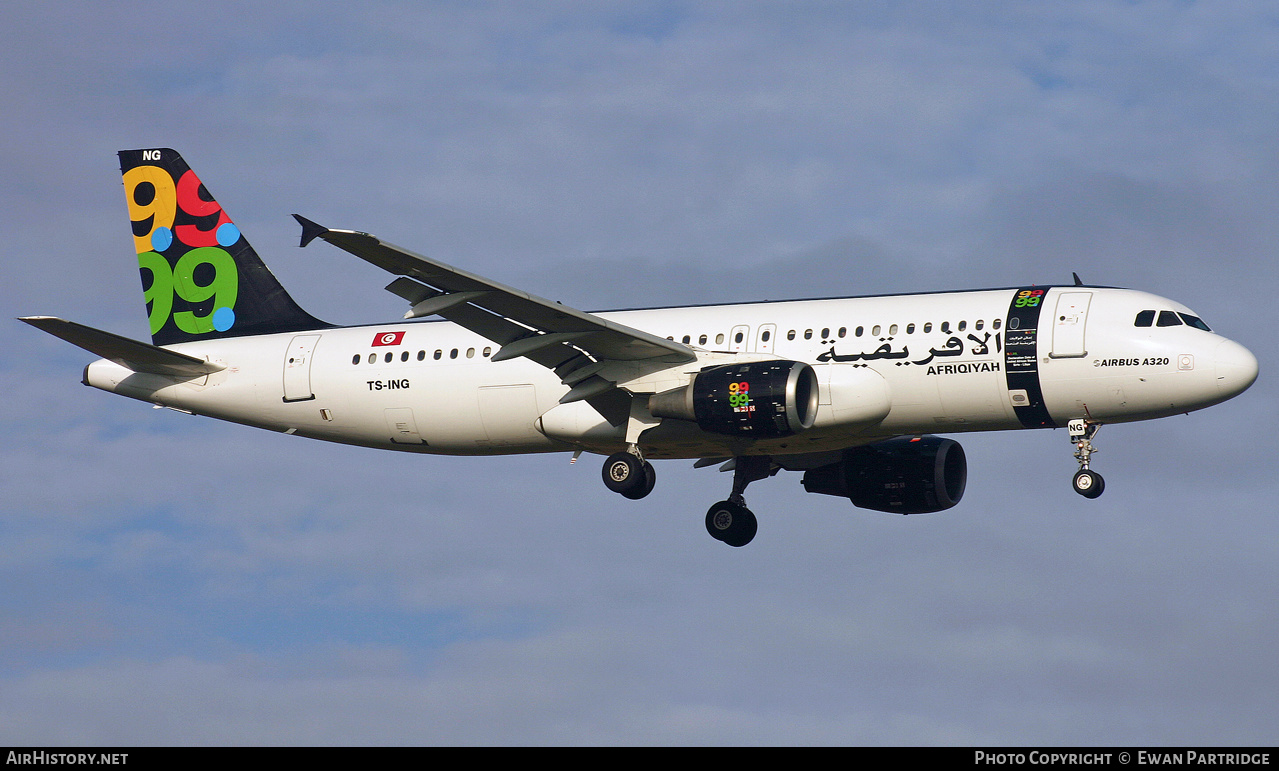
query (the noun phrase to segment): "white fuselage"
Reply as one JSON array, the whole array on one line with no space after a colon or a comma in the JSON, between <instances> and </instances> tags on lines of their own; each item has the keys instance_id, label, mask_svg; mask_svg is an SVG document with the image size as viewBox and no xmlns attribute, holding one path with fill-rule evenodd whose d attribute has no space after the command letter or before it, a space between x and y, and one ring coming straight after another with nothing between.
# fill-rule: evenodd
<instances>
[{"instance_id":1,"label":"white fuselage","mask_svg":"<svg viewBox=\"0 0 1279 771\"><path fill-rule=\"evenodd\" d=\"M1223 401L1246 389L1256 377L1256 361L1245 348L1214 333L1187 324L1136 326L1140 311L1192 313L1178 303L1138 291L1091 287L1051 287L601 312L601 317L692 346L699 361L681 365L616 367L610 378L632 393L655 393L684 385L701 368L735 361L776 358L810 363L822 384L817 426L790 437L748 442L703 432L690 422L654 419L638 441L646 456L657 458L822 452L898 435L1062 426L1075 417L1102 423L1149 419L1198 409ZM612 426L584 401L559 404L569 389L552 371L524 358L492 362L497 345L447 321L420 321L194 342L170 348L227 366L222 371L188 380L135 372L102 359L86 368L85 384L175 409L323 440L414 452L468 455L584 450L610 454L626 447L626 425Z\"/></svg>"}]
</instances>

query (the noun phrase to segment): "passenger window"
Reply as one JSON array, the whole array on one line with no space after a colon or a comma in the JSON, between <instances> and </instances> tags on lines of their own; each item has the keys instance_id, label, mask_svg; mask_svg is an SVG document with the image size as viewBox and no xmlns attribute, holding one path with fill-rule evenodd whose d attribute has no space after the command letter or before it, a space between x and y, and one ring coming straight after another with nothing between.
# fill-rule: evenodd
<instances>
[{"instance_id":1,"label":"passenger window","mask_svg":"<svg viewBox=\"0 0 1279 771\"><path fill-rule=\"evenodd\" d=\"M789 330L787 334L787 339L792 341L794 340L796 335L796 331L794 330Z\"/></svg>"},{"instance_id":2,"label":"passenger window","mask_svg":"<svg viewBox=\"0 0 1279 771\"><path fill-rule=\"evenodd\" d=\"M1211 331L1210 327L1198 317L1190 314L1179 313L1180 318L1188 325L1200 330L1212 332Z\"/></svg>"},{"instance_id":3,"label":"passenger window","mask_svg":"<svg viewBox=\"0 0 1279 771\"><path fill-rule=\"evenodd\" d=\"M442 350L438 349L433 353L433 358L436 360L440 360L442 357Z\"/></svg>"},{"instance_id":4,"label":"passenger window","mask_svg":"<svg viewBox=\"0 0 1279 771\"><path fill-rule=\"evenodd\" d=\"M896 335L898 331L898 325L894 324L889 327L889 335L892 336Z\"/></svg>"},{"instance_id":5,"label":"passenger window","mask_svg":"<svg viewBox=\"0 0 1279 771\"><path fill-rule=\"evenodd\" d=\"M468 348L466 355L468 359L474 357L475 353L475 348Z\"/></svg>"},{"instance_id":6,"label":"passenger window","mask_svg":"<svg viewBox=\"0 0 1279 771\"><path fill-rule=\"evenodd\" d=\"M410 355L407 350L402 352L400 357L402 362L407 362Z\"/></svg>"},{"instance_id":7,"label":"passenger window","mask_svg":"<svg viewBox=\"0 0 1279 771\"><path fill-rule=\"evenodd\" d=\"M426 354L426 350L419 350L416 357L418 361L424 361Z\"/></svg>"},{"instance_id":8,"label":"passenger window","mask_svg":"<svg viewBox=\"0 0 1279 771\"><path fill-rule=\"evenodd\" d=\"M684 335L682 338L682 343L685 344L689 344L691 341L691 336L689 335Z\"/></svg>"},{"instance_id":9,"label":"passenger window","mask_svg":"<svg viewBox=\"0 0 1279 771\"><path fill-rule=\"evenodd\" d=\"M932 322L928 322L924 324L923 331L925 333L930 333L932 330Z\"/></svg>"},{"instance_id":10,"label":"passenger window","mask_svg":"<svg viewBox=\"0 0 1279 771\"><path fill-rule=\"evenodd\" d=\"M377 358L377 354L369 354L367 361L370 365L376 363Z\"/></svg>"},{"instance_id":11,"label":"passenger window","mask_svg":"<svg viewBox=\"0 0 1279 771\"><path fill-rule=\"evenodd\" d=\"M978 332L982 330L984 326L984 320L978 320L975 325L975 328Z\"/></svg>"},{"instance_id":12,"label":"passenger window","mask_svg":"<svg viewBox=\"0 0 1279 771\"><path fill-rule=\"evenodd\" d=\"M1182 322L1175 312L1164 310L1166 311L1160 311L1157 322L1157 326L1161 327L1180 326Z\"/></svg>"},{"instance_id":13,"label":"passenger window","mask_svg":"<svg viewBox=\"0 0 1279 771\"><path fill-rule=\"evenodd\" d=\"M829 332L829 328L823 328L821 334L822 339L826 339L830 337Z\"/></svg>"},{"instance_id":14,"label":"passenger window","mask_svg":"<svg viewBox=\"0 0 1279 771\"><path fill-rule=\"evenodd\" d=\"M384 356L384 363L389 363L393 360L393 355L391 352L387 352Z\"/></svg>"},{"instance_id":15,"label":"passenger window","mask_svg":"<svg viewBox=\"0 0 1279 771\"><path fill-rule=\"evenodd\" d=\"M352 365L356 365L360 364L361 360L361 355L355 354L352 360Z\"/></svg>"},{"instance_id":16,"label":"passenger window","mask_svg":"<svg viewBox=\"0 0 1279 771\"><path fill-rule=\"evenodd\" d=\"M950 326L948 321L942 323L940 327L941 332L948 334L950 333Z\"/></svg>"},{"instance_id":17,"label":"passenger window","mask_svg":"<svg viewBox=\"0 0 1279 771\"><path fill-rule=\"evenodd\" d=\"M1001 319L995 319L992 323L993 329L998 330L1001 328L1002 324Z\"/></svg>"},{"instance_id":18,"label":"passenger window","mask_svg":"<svg viewBox=\"0 0 1279 771\"><path fill-rule=\"evenodd\" d=\"M706 345L708 339L707 335L703 334L699 336L699 345Z\"/></svg>"},{"instance_id":19,"label":"passenger window","mask_svg":"<svg viewBox=\"0 0 1279 771\"><path fill-rule=\"evenodd\" d=\"M881 325L875 325L870 332L873 337L878 337L881 332Z\"/></svg>"},{"instance_id":20,"label":"passenger window","mask_svg":"<svg viewBox=\"0 0 1279 771\"><path fill-rule=\"evenodd\" d=\"M855 337L859 337L863 336L864 330L863 326L858 326L855 331Z\"/></svg>"},{"instance_id":21,"label":"passenger window","mask_svg":"<svg viewBox=\"0 0 1279 771\"><path fill-rule=\"evenodd\" d=\"M734 342L739 344L743 341L744 337L743 333L739 331L736 334L734 338Z\"/></svg>"},{"instance_id":22,"label":"passenger window","mask_svg":"<svg viewBox=\"0 0 1279 771\"><path fill-rule=\"evenodd\" d=\"M1155 310L1144 310L1139 312L1136 316L1134 324L1137 327L1150 327L1153 325L1155 314Z\"/></svg>"},{"instance_id":23,"label":"passenger window","mask_svg":"<svg viewBox=\"0 0 1279 771\"><path fill-rule=\"evenodd\" d=\"M843 339L846 335L847 331L847 327L841 327L838 331L838 337Z\"/></svg>"},{"instance_id":24,"label":"passenger window","mask_svg":"<svg viewBox=\"0 0 1279 771\"><path fill-rule=\"evenodd\" d=\"M808 340L812 338L813 333L813 329L806 329L804 333L804 339Z\"/></svg>"},{"instance_id":25,"label":"passenger window","mask_svg":"<svg viewBox=\"0 0 1279 771\"><path fill-rule=\"evenodd\" d=\"M715 341L717 345L722 345L724 341L725 337L723 333L719 333L716 337Z\"/></svg>"},{"instance_id":26,"label":"passenger window","mask_svg":"<svg viewBox=\"0 0 1279 771\"><path fill-rule=\"evenodd\" d=\"M455 348L451 350L449 355L451 359L456 359L458 356L459 350Z\"/></svg>"},{"instance_id":27,"label":"passenger window","mask_svg":"<svg viewBox=\"0 0 1279 771\"><path fill-rule=\"evenodd\" d=\"M760 337L763 342L768 342L771 337L771 331L765 330Z\"/></svg>"},{"instance_id":28,"label":"passenger window","mask_svg":"<svg viewBox=\"0 0 1279 771\"><path fill-rule=\"evenodd\" d=\"M486 358L490 356L491 352L491 347L486 346L482 352L482 356Z\"/></svg>"},{"instance_id":29,"label":"passenger window","mask_svg":"<svg viewBox=\"0 0 1279 771\"><path fill-rule=\"evenodd\" d=\"M966 330L967 326L966 320L960 320L958 327L958 331L962 332Z\"/></svg>"},{"instance_id":30,"label":"passenger window","mask_svg":"<svg viewBox=\"0 0 1279 771\"><path fill-rule=\"evenodd\" d=\"M915 330L915 323L909 323L906 328L907 335L914 334Z\"/></svg>"}]
</instances>

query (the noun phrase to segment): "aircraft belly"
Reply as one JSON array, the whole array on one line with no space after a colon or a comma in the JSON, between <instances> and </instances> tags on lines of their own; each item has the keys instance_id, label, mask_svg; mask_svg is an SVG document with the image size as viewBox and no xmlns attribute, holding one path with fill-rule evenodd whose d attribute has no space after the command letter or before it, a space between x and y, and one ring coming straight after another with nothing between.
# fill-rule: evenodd
<instances>
[{"instance_id":1,"label":"aircraft belly","mask_svg":"<svg viewBox=\"0 0 1279 771\"><path fill-rule=\"evenodd\" d=\"M939 382L938 388L942 411L935 422L977 429L1005 428L1016 422L1011 412L1006 379L1002 371L984 368L981 364L963 365L958 363L955 374L946 376L945 382Z\"/></svg>"},{"instance_id":2,"label":"aircraft belly","mask_svg":"<svg viewBox=\"0 0 1279 771\"><path fill-rule=\"evenodd\" d=\"M1085 417L1101 422L1121 422L1162 417L1195 410L1216 402L1204 398L1205 393L1211 394L1213 386L1212 373L1184 362L1185 369L1179 371L1175 357L1136 357L1089 360L1086 372L1081 372L1076 376L1045 379L1045 398L1055 419L1061 423L1073 417Z\"/></svg>"},{"instance_id":3,"label":"aircraft belly","mask_svg":"<svg viewBox=\"0 0 1279 771\"><path fill-rule=\"evenodd\" d=\"M943 414L938 390L939 378L926 376L926 370L913 368L890 371L886 377L888 382L891 399L890 411L881 423L880 428L899 433L931 430L937 416Z\"/></svg>"},{"instance_id":4,"label":"aircraft belly","mask_svg":"<svg viewBox=\"0 0 1279 771\"><path fill-rule=\"evenodd\" d=\"M482 434L492 446L503 446L522 445L541 438L534 425L539 415L535 385L529 383L481 386L477 390L477 401Z\"/></svg>"},{"instance_id":5,"label":"aircraft belly","mask_svg":"<svg viewBox=\"0 0 1279 771\"><path fill-rule=\"evenodd\" d=\"M876 432L888 432L894 435L935 431L1003 430L1021 426L1012 410L1002 363L996 360L973 360L909 367L891 371L887 376L892 397L891 410Z\"/></svg>"}]
</instances>

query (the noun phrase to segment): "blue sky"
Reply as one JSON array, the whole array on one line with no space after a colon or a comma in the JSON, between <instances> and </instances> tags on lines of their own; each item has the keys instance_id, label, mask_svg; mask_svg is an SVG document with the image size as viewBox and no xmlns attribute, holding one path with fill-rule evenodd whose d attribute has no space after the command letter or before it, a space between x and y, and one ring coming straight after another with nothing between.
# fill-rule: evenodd
<instances>
[{"instance_id":1,"label":"blue sky","mask_svg":"<svg viewBox=\"0 0 1279 771\"><path fill-rule=\"evenodd\" d=\"M701 514L731 486L726 475L663 461L655 494L632 505L599 485L597 464L565 457L431 458L332 446L158 410L78 385L88 355L16 322L0 325L3 443L0 482L0 741L18 744L1274 744L1276 602L1274 307L1279 220L1279 70L1272 51L1279 17L1270 4L1233 2L933 3L309 3L125 3L109 8L11 2L0 11L1 191L6 315L54 314L143 339L147 330L114 151L162 145L180 150L300 303L316 316L345 325L396 319L404 312L379 271L321 244L298 252L294 211L335 227L359 229L581 309L1068 282L1069 278L1149 290L1181 301L1259 356L1262 377L1244 396L1198 414L1105 429L1098 438L1107 494L1088 502L1069 491L1074 464L1064 431L961 436L971 469L965 501L946 513L898 519L804 492L789 473L750 487L761 533L747 549L727 549L705 536Z\"/></svg>"}]
</instances>

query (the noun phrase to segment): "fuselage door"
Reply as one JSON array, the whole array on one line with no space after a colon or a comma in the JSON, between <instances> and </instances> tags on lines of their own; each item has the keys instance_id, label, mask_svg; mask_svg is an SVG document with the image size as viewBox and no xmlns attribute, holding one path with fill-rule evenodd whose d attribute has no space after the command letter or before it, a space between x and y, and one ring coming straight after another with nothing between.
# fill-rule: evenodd
<instances>
[{"instance_id":1,"label":"fuselage door","mask_svg":"<svg viewBox=\"0 0 1279 771\"><path fill-rule=\"evenodd\" d=\"M749 326L743 325L734 327L731 331L729 342L729 350L735 353L740 353L747 352L750 342L749 338L750 330Z\"/></svg>"},{"instance_id":2,"label":"fuselage door","mask_svg":"<svg viewBox=\"0 0 1279 771\"><path fill-rule=\"evenodd\" d=\"M428 443L419 435L414 416L411 408L389 408L384 411L390 437L390 441L394 444L413 444L424 445Z\"/></svg>"},{"instance_id":3,"label":"fuselage door","mask_svg":"<svg viewBox=\"0 0 1279 771\"><path fill-rule=\"evenodd\" d=\"M285 358L283 374L284 402L308 400L314 398L310 380L311 360L320 335L297 335L290 341Z\"/></svg>"},{"instance_id":4,"label":"fuselage door","mask_svg":"<svg viewBox=\"0 0 1279 771\"><path fill-rule=\"evenodd\" d=\"M1053 332L1051 357L1056 358L1082 357L1086 355L1085 334L1087 315L1092 293L1067 291L1059 294L1053 319Z\"/></svg>"},{"instance_id":5,"label":"fuselage door","mask_svg":"<svg viewBox=\"0 0 1279 771\"><path fill-rule=\"evenodd\" d=\"M776 334L775 324L763 324L758 327L756 342L755 352L760 353L772 353L774 349L774 338Z\"/></svg>"}]
</instances>

